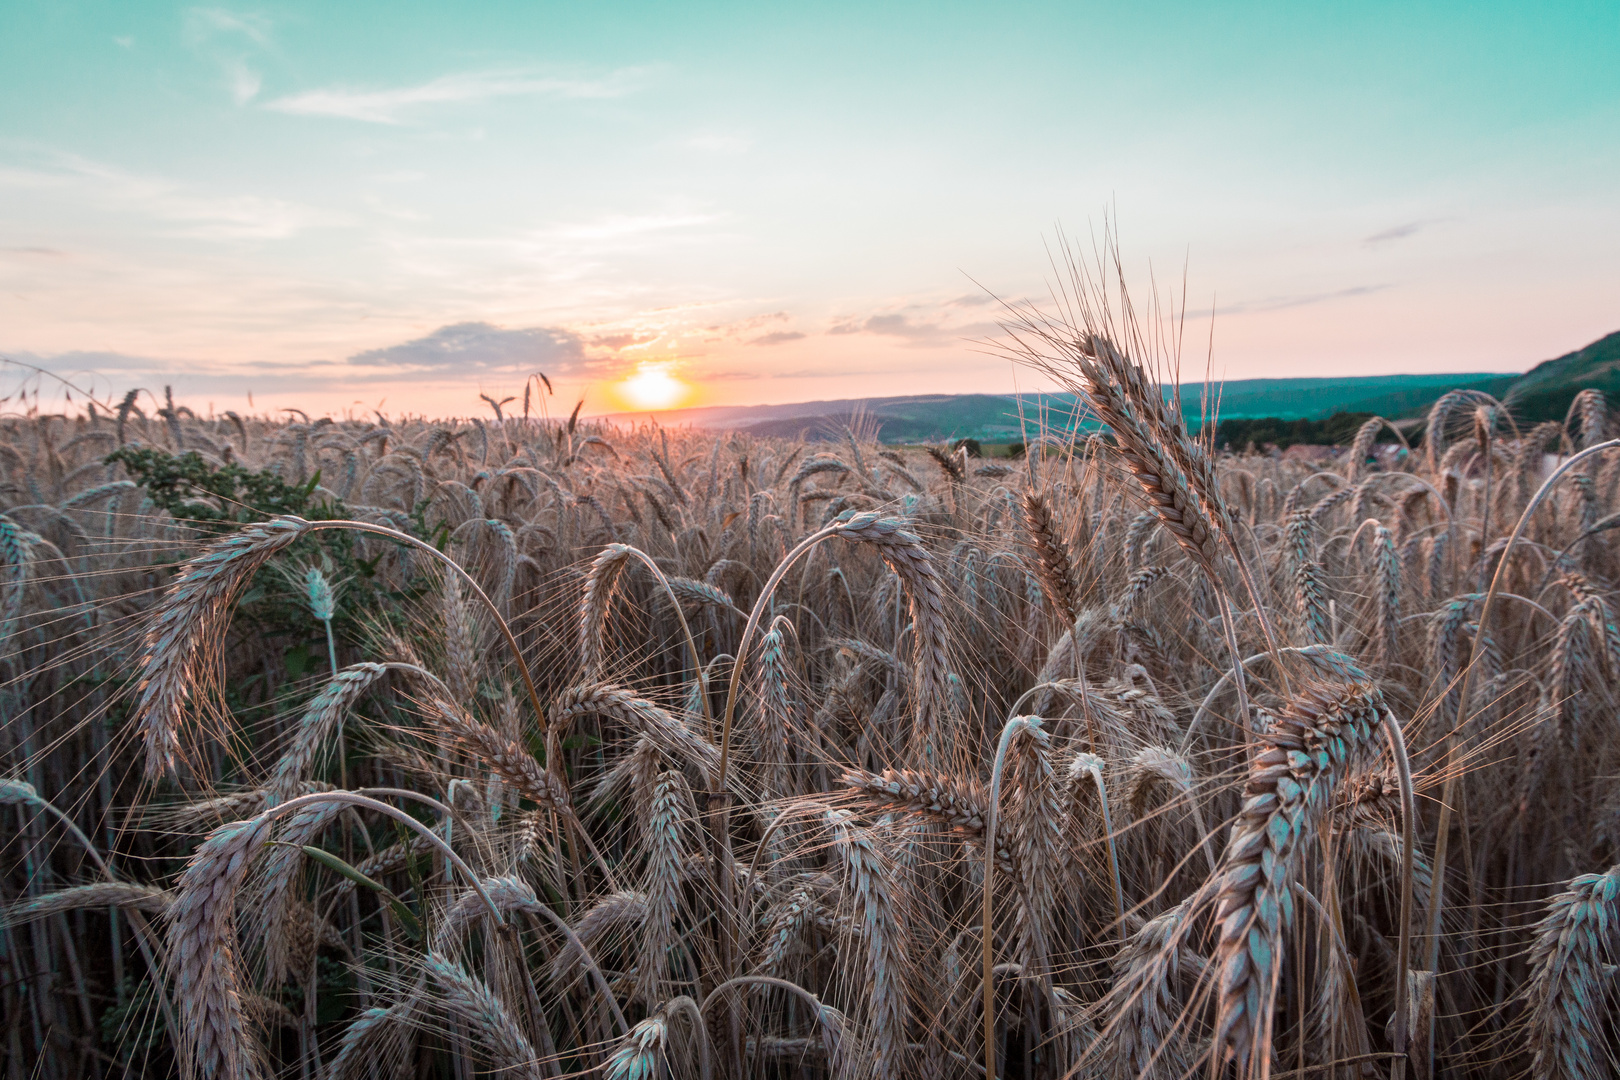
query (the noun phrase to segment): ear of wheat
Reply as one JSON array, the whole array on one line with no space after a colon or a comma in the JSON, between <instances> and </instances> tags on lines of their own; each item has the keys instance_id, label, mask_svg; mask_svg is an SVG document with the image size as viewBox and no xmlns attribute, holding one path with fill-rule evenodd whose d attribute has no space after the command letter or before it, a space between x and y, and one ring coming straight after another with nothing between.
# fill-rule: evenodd
<instances>
[{"instance_id":1,"label":"ear of wheat","mask_svg":"<svg viewBox=\"0 0 1620 1080\"><path fill-rule=\"evenodd\" d=\"M1223 1053L1247 1069L1269 1055L1276 980L1287 934L1294 921L1292 882L1304 850L1339 784L1368 759L1373 731L1380 721L1377 692L1367 685L1326 685L1309 687L1291 701L1264 739L1265 747L1252 762L1241 811L1224 852L1217 881L1216 917L1219 927L1217 954L1219 999L1216 1036Z\"/></svg>"},{"instance_id":2,"label":"ear of wheat","mask_svg":"<svg viewBox=\"0 0 1620 1080\"><path fill-rule=\"evenodd\" d=\"M1533 1075L1588 1080L1610 1074L1615 1053L1606 1033L1605 971L1617 955L1615 928L1620 925L1620 869L1619 865L1602 874L1587 874L1576 878L1547 904L1547 913L1536 928L1530 955L1531 977L1525 988Z\"/></svg>"}]
</instances>

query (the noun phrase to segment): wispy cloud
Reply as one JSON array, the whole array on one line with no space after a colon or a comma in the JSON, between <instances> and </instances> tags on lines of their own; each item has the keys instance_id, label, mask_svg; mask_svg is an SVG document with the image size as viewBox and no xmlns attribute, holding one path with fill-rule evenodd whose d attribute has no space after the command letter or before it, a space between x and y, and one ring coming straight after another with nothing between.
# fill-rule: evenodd
<instances>
[{"instance_id":1,"label":"wispy cloud","mask_svg":"<svg viewBox=\"0 0 1620 1080\"><path fill-rule=\"evenodd\" d=\"M597 78L573 78L543 75L530 71L491 71L446 75L418 85L383 89L362 89L339 87L317 89L281 97L266 103L265 108L288 114L337 118L389 125L405 124L405 113L421 106L477 102L507 97L534 96L567 99L607 99L627 96L644 86L650 71L646 68L623 68Z\"/></svg>"},{"instance_id":2,"label":"wispy cloud","mask_svg":"<svg viewBox=\"0 0 1620 1080\"><path fill-rule=\"evenodd\" d=\"M525 372L545 369L548 373L569 372L584 359L582 339L571 331L544 327L509 329L482 322L468 322L444 326L425 336L396 345L364 351L348 358L350 364L361 367L386 367L397 373L441 373L461 375L489 372Z\"/></svg>"},{"instance_id":3,"label":"wispy cloud","mask_svg":"<svg viewBox=\"0 0 1620 1080\"><path fill-rule=\"evenodd\" d=\"M699 373L700 382L707 383L757 380L764 377L759 371L746 369L723 369L725 370L707 371Z\"/></svg>"},{"instance_id":4,"label":"wispy cloud","mask_svg":"<svg viewBox=\"0 0 1620 1080\"><path fill-rule=\"evenodd\" d=\"M187 41L197 43L219 34L234 34L244 36L260 46L270 43L271 22L267 16L253 12L238 12L216 7L193 7L186 12L184 18L184 30Z\"/></svg>"},{"instance_id":5,"label":"wispy cloud","mask_svg":"<svg viewBox=\"0 0 1620 1080\"><path fill-rule=\"evenodd\" d=\"M37 365L50 372L84 378L92 373L116 386L172 380L190 393L234 392L296 386L305 390L331 390L402 383L461 383L466 379L487 375L519 377L538 370L554 377L583 370L583 341L569 330L544 327L508 329L480 321L446 325L420 338L357 353L344 362L331 359L307 359L290 362L256 360L250 365L224 365L212 360L199 361L108 351L72 351L43 356L28 352L7 353L12 358Z\"/></svg>"},{"instance_id":6,"label":"wispy cloud","mask_svg":"<svg viewBox=\"0 0 1620 1080\"><path fill-rule=\"evenodd\" d=\"M7 351L2 358L37 367L60 377L104 400L134 387L155 388L170 382L182 394L237 393L279 381L296 379L298 386L320 389L330 389L332 381L310 371L306 365L254 364L252 370L230 369L213 362L103 350L75 350L42 355L26 351Z\"/></svg>"},{"instance_id":7,"label":"wispy cloud","mask_svg":"<svg viewBox=\"0 0 1620 1080\"><path fill-rule=\"evenodd\" d=\"M846 318L836 323L826 332L831 335L870 334L901 339L915 346L934 346L958 343L967 338L994 330L996 325L988 323L974 323L962 326L946 326L937 322L916 320L903 313L886 313L872 315L863 320L858 318Z\"/></svg>"},{"instance_id":8,"label":"wispy cloud","mask_svg":"<svg viewBox=\"0 0 1620 1080\"><path fill-rule=\"evenodd\" d=\"M750 340L749 344L769 346L781 344L806 338L807 334L797 331L780 331L765 334Z\"/></svg>"},{"instance_id":9,"label":"wispy cloud","mask_svg":"<svg viewBox=\"0 0 1620 1080\"><path fill-rule=\"evenodd\" d=\"M1376 247L1411 237L1437 224L1440 224L1450 219L1437 217L1420 219L1396 225L1365 237L1362 242L1365 246Z\"/></svg>"},{"instance_id":10,"label":"wispy cloud","mask_svg":"<svg viewBox=\"0 0 1620 1080\"><path fill-rule=\"evenodd\" d=\"M1326 303L1369 295L1385 291L1396 287L1391 283L1380 283L1353 286L1341 289L1321 292L1274 296L1219 306L1213 313L1217 316L1251 313L1266 313ZM1211 311L1187 311L1187 319L1198 319L1210 317Z\"/></svg>"},{"instance_id":11,"label":"wispy cloud","mask_svg":"<svg viewBox=\"0 0 1620 1080\"><path fill-rule=\"evenodd\" d=\"M651 336L632 333L620 333L616 334L600 335L593 336L590 340L590 344L595 347L618 351L631 346L647 344L656 339Z\"/></svg>"},{"instance_id":12,"label":"wispy cloud","mask_svg":"<svg viewBox=\"0 0 1620 1080\"><path fill-rule=\"evenodd\" d=\"M136 174L74 155L50 154L30 165L11 167L0 164L0 187L62 192L85 203L118 209L179 226L179 234L204 239L279 239L317 226L339 224L342 218L306 205L251 194L217 195L193 190L163 178Z\"/></svg>"},{"instance_id":13,"label":"wispy cloud","mask_svg":"<svg viewBox=\"0 0 1620 1080\"><path fill-rule=\"evenodd\" d=\"M1261 302L1251 310L1269 311L1282 310L1368 295L1384 291L1394 287L1388 283L1360 285L1332 291L1279 298L1268 302Z\"/></svg>"},{"instance_id":14,"label":"wispy cloud","mask_svg":"<svg viewBox=\"0 0 1620 1080\"><path fill-rule=\"evenodd\" d=\"M649 215L611 215L587 222L557 226L544 231L553 237L571 240L605 240L663 231L710 223L718 219L716 214L653 214Z\"/></svg>"},{"instance_id":15,"label":"wispy cloud","mask_svg":"<svg viewBox=\"0 0 1620 1080\"><path fill-rule=\"evenodd\" d=\"M196 7L186 11L183 21L183 38L188 45L216 63L224 74L231 97L238 106L246 105L258 95L263 83L263 75L250 66L247 53L243 51L244 40L249 52L267 50L271 45L271 21L264 15L252 12L236 12L221 8Z\"/></svg>"},{"instance_id":16,"label":"wispy cloud","mask_svg":"<svg viewBox=\"0 0 1620 1080\"><path fill-rule=\"evenodd\" d=\"M241 60L230 60L223 63L229 81L232 97L237 105L245 105L258 95L263 83L263 77Z\"/></svg>"}]
</instances>

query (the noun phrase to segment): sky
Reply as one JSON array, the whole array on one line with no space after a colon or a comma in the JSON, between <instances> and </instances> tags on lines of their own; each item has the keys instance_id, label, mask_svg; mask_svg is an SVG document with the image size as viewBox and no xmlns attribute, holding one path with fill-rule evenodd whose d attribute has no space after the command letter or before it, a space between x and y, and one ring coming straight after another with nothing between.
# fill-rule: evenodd
<instances>
[{"instance_id":1,"label":"sky","mask_svg":"<svg viewBox=\"0 0 1620 1080\"><path fill-rule=\"evenodd\" d=\"M555 389L546 409L586 411L1042 388L1041 378L995 354L1001 303L1048 296L1054 243L1113 235L1135 296L1157 291L1186 312L1184 368L1228 378L1523 369L1620 328L1620 3L1577 3L550 4L278 3L224 6L0 0L0 354L111 393L167 385L194 408L480 414L543 371Z\"/></svg>"}]
</instances>

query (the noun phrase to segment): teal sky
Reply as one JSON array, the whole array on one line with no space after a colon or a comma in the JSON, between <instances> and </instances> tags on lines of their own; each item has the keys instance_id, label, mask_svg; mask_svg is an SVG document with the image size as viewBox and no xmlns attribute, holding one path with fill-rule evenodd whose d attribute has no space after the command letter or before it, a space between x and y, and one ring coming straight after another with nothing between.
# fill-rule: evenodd
<instances>
[{"instance_id":1,"label":"teal sky","mask_svg":"<svg viewBox=\"0 0 1620 1080\"><path fill-rule=\"evenodd\" d=\"M1059 228L1086 238L1113 216L1136 288L1186 282L1200 372L1214 305L1214 372L1227 377L1520 369L1620 328L1620 0L1597 4L945 5L274 4L220 7L0 1L0 352L65 373L96 371L107 389L173 383L178 396L224 408L369 404L442 413L479 411L478 392L512 392L537 368L594 412L625 407L615 382L651 364L692 386L689 405L1040 386L970 343L996 332L981 286L1008 297L1041 296L1050 273L1045 247Z\"/></svg>"}]
</instances>

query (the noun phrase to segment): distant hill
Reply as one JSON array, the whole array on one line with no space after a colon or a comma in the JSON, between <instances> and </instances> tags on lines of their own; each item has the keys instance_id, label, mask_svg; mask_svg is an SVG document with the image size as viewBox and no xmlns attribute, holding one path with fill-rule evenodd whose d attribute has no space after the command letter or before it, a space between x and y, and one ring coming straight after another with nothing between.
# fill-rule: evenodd
<instances>
[{"instance_id":1,"label":"distant hill","mask_svg":"<svg viewBox=\"0 0 1620 1080\"><path fill-rule=\"evenodd\" d=\"M1214 387L1219 396L1219 418L1224 419L1275 417L1281 419L1319 419L1338 412L1367 412L1394 418L1421 411L1452 388L1478 389L1497 396L1507 390L1518 376L1510 374L1472 373L1369 376L1363 377L1232 380ZM1198 416L1203 383L1182 387L1182 411L1191 418Z\"/></svg>"},{"instance_id":2,"label":"distant hill","mask_svg":"<svg viewBox=\"0 0 1620 1080\"><path fill-rule=\"evenodd\" d=\"M1504 400L1522 420L1562 419L1574 394L1594 385L1620 405L1620 331L1576 351L1540 364L1523 375L1490 373L1390 375L1335 378L1246 379L1213 384L1220 419L1323 420L1337 413L1378 414L1391 419L1418 416L1445 392L1457 388L1478 389ZM985 395L963 394L818 401L779 405L697 408L659 414L660 423L747 431L764 436L813 439L838 437L847 425L877 427L881 441L892 443L936 442L969 437L984 442L1025 442L1043 430L1061 430L1075 424L1076 399L1070 394ZM1181 407L1192 428L1200 427L1205 384L1193 383L1181 386ZM644 412L607 417L624 423L646 420Z\"/></svg>"},{"instance_id":3,"label":"distant hill","mask_svg":"<svg viewBox=\"0 0 1620 1080\"><path fill-rule=\"evenodd\" d=\"M1603 392L1613 405L1620 404L1620 330L1594 342L1581 349L1537 365L1514 382L1503 401L1521 421L1563 420L1574 397L1581 389L1596 388Z\"/></svg>"}]
</instances>

